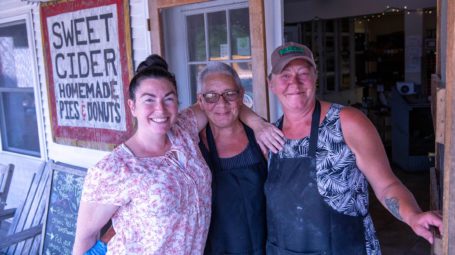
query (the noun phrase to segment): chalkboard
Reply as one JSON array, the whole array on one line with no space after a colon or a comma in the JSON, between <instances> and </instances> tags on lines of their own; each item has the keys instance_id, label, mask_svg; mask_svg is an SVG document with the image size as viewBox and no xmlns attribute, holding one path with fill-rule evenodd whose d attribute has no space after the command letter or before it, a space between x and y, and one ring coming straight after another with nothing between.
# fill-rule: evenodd
<instances>
[{"instance_id":1,"label":"chalkboard","mask_svg":"<svg viewBox=\"0 0 455 255\"><path fill-rule=\"evenodd\" d=\"M46 217L44 225L44 232L41 246L42 250L41 254L48 255L59 254L72 254L72 249L74 241L76 227L77 217L85 174L85 170L71 166L63 165L52 163L51 168L51 181L46 209Z\"/></svg>"}]
</instances>

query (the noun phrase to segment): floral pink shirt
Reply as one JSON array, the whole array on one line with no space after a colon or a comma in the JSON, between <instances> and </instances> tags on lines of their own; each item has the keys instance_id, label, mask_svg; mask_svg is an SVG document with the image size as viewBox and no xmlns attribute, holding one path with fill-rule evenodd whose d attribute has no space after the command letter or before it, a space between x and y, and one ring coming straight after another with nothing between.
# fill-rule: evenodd
<instances>
[{"instance_id":1,"label":"floral pink shirt","mask_svg":"<svg viewBox=\"0 0 455 255\"><path fill-rule=\"evenodd\" d=\"M113 224L116 234L108 244L108 254L203 254L210 220L211 206L211 174L198 148L199 141L196 120L192 111L188 109L179 113L178 120L168 134L172 144L171 148L164 156L145 158L136 158L123 143L88 171L83 188L82 201L121 206L112 217Z\"/></svg>"}]
</instances>

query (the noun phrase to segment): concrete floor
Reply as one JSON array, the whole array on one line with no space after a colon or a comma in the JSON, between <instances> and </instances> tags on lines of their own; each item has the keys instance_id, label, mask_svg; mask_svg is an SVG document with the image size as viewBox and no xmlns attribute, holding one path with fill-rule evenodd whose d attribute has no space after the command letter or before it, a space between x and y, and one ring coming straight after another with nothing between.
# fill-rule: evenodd
<instances>
[{"instance_id":1,"label":"concrete floor","mask_svg":"<svg viewBox=\"0 0 455 255\"><path fill-rule=\"evenodd\" d=\"M431 246L426 240L418 236L416 236L410 227L394 218L379 202L376 198L373 193L371 193L370 200L370 210L381 246L383 255L427 255L431 254ZM422 210L428 210L429 206L429 172L406 172L395 167L394 172L415 196L418 203L421 206Z\"/></svg>"}]
</instances>

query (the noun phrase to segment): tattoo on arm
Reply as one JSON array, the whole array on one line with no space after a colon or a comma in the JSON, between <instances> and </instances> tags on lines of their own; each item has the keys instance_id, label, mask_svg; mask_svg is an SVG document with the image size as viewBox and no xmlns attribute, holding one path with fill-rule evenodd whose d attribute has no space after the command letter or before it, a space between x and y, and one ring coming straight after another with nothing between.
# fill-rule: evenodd
<instances>
[{"instance_id":1,"label":"tattoo on arm","mask_svg":"<svg viewBox=\"0 0 455 255\"><path fill-rule=\"evenodd\" d=\"M398 219L402 221L402 218L399 212L399 201L397 198L393 197L391 198L387 198L385 199L385 203L390 212Z\"/></svg>"}]
</instances>

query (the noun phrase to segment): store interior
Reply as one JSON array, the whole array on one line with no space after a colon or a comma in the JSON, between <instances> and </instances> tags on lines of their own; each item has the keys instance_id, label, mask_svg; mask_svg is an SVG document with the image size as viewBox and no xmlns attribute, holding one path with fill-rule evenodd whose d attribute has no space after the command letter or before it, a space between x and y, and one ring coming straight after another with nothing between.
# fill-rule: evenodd
<instances>
[{"instance_id":1,"label":"store interior","mask_svg":"<svg viewBox=\"0 0 455 255\"><path fill-rule=\"evenodd\" d=\"M317 13L311 19L296 21L288 22L286 10L295 8L297 1L291 0L285 5L284 20L284 41L293 41L305 44L313 51L318 67L318 95L320 99L356 107L362 110L375 125L392 161L403 169L410 171L423 171L430 168L428 153L434 151L434 132L432 122L421 120L431 120L430 98L431 92L431 74L435 72L436 18L435 6L423 8L410 7L406 5L394 6L384 5L382 11L374 10L353 16L334 17L322 18L324 12ZM311 7L312 0L305 0L306 6ZM317 10L316 5L322 5L314 2L313 6Z\"/></svg>"}]
</instances>

